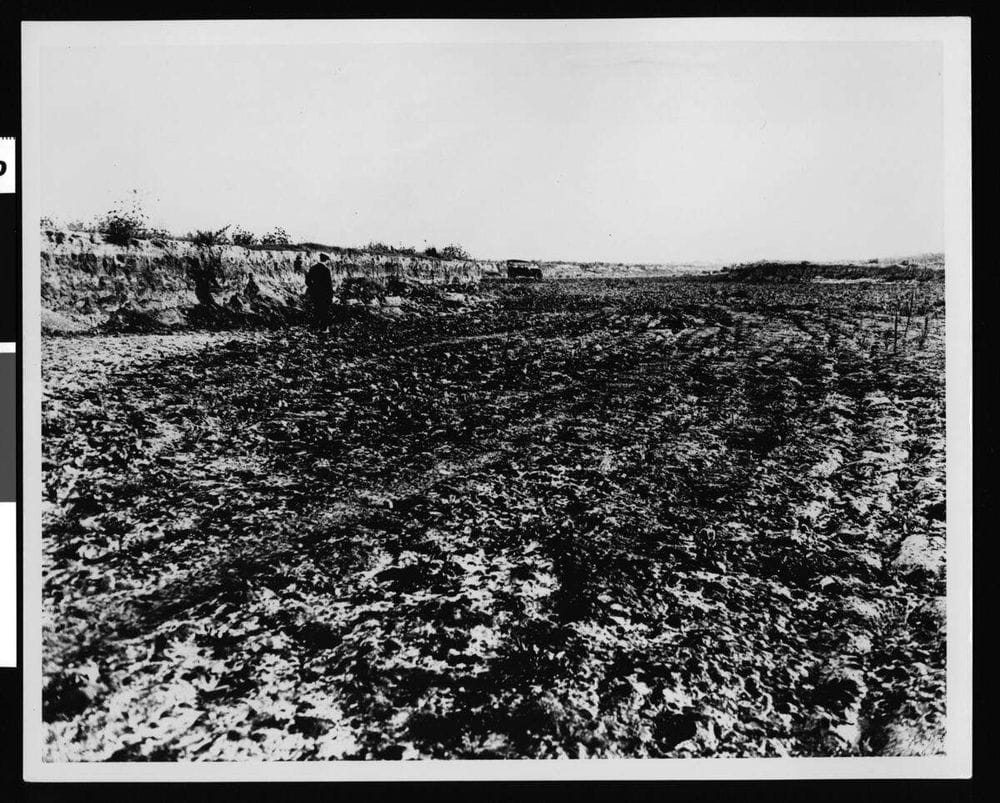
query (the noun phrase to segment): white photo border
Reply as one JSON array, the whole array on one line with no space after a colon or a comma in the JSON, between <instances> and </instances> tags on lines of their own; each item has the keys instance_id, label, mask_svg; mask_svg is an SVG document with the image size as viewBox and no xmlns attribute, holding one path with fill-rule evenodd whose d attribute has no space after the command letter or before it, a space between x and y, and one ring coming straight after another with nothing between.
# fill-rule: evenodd
<instances>
[{"instance_id":1,"label":"white photo border","mask_svg":"<svg viewBox=\"0 0 1000 803\"><path fill-rule=\"evenodd\" d=\"M590 20L321 20L118 22L22 22L23 354L23 773L27 781L209 781L694 780L834 779L861 778L970 778L972 753L972 445L971 20L963 17L895 18L753 18ZM945 755L924 757L645 759L357 761L303 762L43 763L41 620L41 369L39 220L40 216L40 55L43 47L194 44L473 43L559 43L596 42L870 42L937 41L942 45L946 283L947 535L947 730Z\"/></svg>"}]
</instances>

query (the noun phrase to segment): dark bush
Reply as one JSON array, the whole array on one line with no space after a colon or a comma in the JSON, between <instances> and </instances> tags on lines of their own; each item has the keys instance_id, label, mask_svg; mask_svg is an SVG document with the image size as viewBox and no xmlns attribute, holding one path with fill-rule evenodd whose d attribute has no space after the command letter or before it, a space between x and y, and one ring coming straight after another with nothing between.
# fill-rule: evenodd
<instances>
[{"instance_id":1,"label":"dark bush","mask_svg":"<svg viewBox=\"0 0 1000 803\"><path fill-rule=\"evenodd\" d=\"M451 260L469 260L472 258L467 251L459 245L455 244L451 244L444 247L440 252L441 258Z\"/></svg>"},{"instance_id":2,"label":"dark bush","mask_svg":"<svg viewBox=\"0 0 1000 803\"><path fill-rule=\"evenodd\" d=\"M197 246L202 247L214 247L229 244L230 240L226 233L230 226L228 225L218 230L198 230L190 236L191 242Z\"/></svg>"},{"instance_id":3,"label":"dark bush","mask_svg":"<svg viewBox=\"0 0 1000 803\"><path fill-rule=\"evenodd\" d=\"M231 238L234 245L250 248L258 244L257 236L251 232L240 227L236 227L233 232Z\"/></svg>"},{"instance_id":4,"label":"dark bush","mask_svg":"<svg viewBox=\"0 0 1000 803\"><path fill-rule=\"evenodd\" d=\"M106 213L97 223L97 229L99 233L103 234L106 241L115 245L128 246L132 240L143 236L147 230L148 218L143 209L138 190L133 190L126 198Z\"/></svg>"},{"instance_id":5,"label":"dark bush","mask_svg":"<svg viewBox=\"0 0 1000 803\"><path fill-rule=\"evenodd\" d=\"M262 236L260 240L260 245L267 248L276 248L291 246L291 240L288 234L283 228L275 227L272 231Z\"/></svg>"},{"instance_id":6,"label":"dark bush","mask_svg":"<svg viewBox=\"0 0 1000 803\"><path fill-rule=\"evenodd\" d=\"M402 246L393 246L380 242L370 242L364 247L363 251L370 254L377 255L392 255L415 256L417 252L415 248Z\"/></svg>"}]
</instances>

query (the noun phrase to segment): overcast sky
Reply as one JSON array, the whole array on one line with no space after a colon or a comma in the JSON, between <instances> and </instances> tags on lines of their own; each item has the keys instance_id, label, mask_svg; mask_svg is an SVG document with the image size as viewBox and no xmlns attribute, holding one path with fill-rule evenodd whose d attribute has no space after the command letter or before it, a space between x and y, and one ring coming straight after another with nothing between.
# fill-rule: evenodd
<instances>
[{"instance_id":1,"label":"overcast sky","mask_svg":"<svg viewBox=\"0 0 1000 803\"><path fill-rule=\"evenodd\" d=\"M64 220L93 217L135 187L143 191L153 222L178 232L237 224L258 232L282 225L295 240L357 246L375 240L421 247L458 242L479 257L659 262L663 261L860 258L943 250L942 58L937 43L423 44L297 46L45 47L41 56L42 209Z\"/></svg>"}]
</instances>

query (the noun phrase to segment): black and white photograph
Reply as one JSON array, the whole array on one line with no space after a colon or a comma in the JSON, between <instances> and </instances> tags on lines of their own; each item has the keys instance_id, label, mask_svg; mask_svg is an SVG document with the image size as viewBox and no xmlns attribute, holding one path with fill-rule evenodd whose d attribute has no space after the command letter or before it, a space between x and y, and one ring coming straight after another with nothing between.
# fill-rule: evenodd
<instances>
[{"instance_id":1,"label":"black and white photograph","mask_svg":"<svg viewBox=\"0 0 1000 803\"><path fill-rule=\"evenodd\" d=\"M223 778L677 777L960 776L970 762L971 409L968 19L889 20L315 21L26 23L23 29L25 762L33 778Z\"/></svg>"}]
</instances>

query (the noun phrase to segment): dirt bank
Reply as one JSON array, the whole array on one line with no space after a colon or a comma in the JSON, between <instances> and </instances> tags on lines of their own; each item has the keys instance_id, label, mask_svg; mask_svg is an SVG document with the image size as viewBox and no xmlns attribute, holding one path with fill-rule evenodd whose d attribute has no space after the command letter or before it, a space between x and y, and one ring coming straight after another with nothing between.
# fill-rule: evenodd
<instances>
[{"instance_id":1,"label":"dirt bank","mask_svg":"<svg viewBox=\"0 0 1000 803\"><path fill-rule=\"evenodd\" d=\"M178 239L133 240L127 247L104 242L101 234L53 230L42 231L41 266L41 302L45 332L85 331L99 327L123 307L155 311L169 324L179 312L198 305L198 280L206 282L214 300L222 303L254 286L254 292L285 306L300 306L305 285L304 276L309 267L322 258L328 262L335 288L351 277L364 277L384 284L390 279L433 284L477 282L485 269L495 268L494 264L467 260L444 260L398 255L376 255L355 251L319 251L300 248L262 249L230 245L208 248Z\"/></svg>"}]
</instances>

